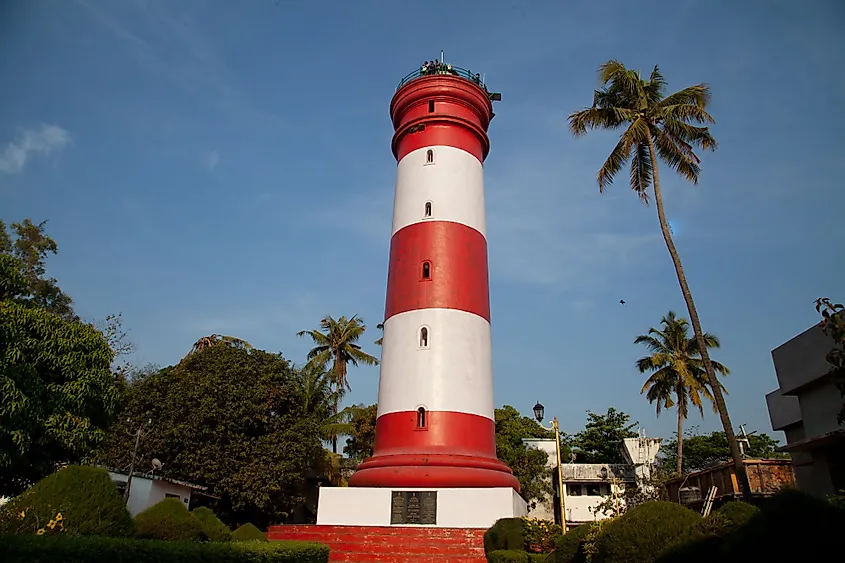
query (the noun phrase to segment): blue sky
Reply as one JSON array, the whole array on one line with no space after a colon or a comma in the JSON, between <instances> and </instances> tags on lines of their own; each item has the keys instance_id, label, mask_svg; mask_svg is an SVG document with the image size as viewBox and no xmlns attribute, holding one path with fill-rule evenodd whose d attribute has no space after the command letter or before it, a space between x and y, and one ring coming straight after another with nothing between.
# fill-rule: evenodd
<instances>
[{"instance_id":1,"label":"blue sky","mask_svg":"<svg viewBox=\"0 0 845 563\"><path fill-rule=\"evenodd\" d=\"M590 103L598 65L612 57L648 72L657 62L673 90L702 81L711 85L719 151L704 155L702 180L696 188L662 171L667 208L705 329L720 336L724 345L713 356L730 367L728 405L735 424L771 432L763 395L777 386L769 351L817 321L812 301L821 294L842 300L841 221L845 143L845 78L845 7L839 2L710 2L636 3L478 1L410 3L386 2L195 1L11 0L0 7L0 155L0 218L45 220L61 251L48 265L86 319L121 312L136 345L135 363L174 364L203 334L232 334L301 363L310 345L294 332L316 326L322 315L361 315L372 329L364 343L371 352L383 311L395 171L387 106L400 78L444 49L448 62L485 73L490 87L504 94L490 132L493 146L486 169L496 403L513 405L527 414L538 398L569 432L583 427L586 411L618 407L640 422L650 436L669 436L674 428L672 412L659 417L639 393L643 379L633 366L642 353L632 342L671 309L686 314L653 207L641 205L621 177L608 193L599 195L594 175L615 142L613 134L597 133L576 141L567 130L567 115ZM353 402L376 401L378 369L352 370ZM708 431L719 426L711 412L688 421Z\"/></svg>"}]
</instances>

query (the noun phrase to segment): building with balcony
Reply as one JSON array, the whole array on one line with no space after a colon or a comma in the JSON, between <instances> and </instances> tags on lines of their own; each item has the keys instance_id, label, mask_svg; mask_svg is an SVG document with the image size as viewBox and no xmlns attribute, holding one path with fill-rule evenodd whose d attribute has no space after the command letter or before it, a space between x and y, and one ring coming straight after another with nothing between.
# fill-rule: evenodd
<instances>
[{"instance_id":1,"label":"building with balcony","mask_svg":"<svg viewBox=\"0 0 845 563\"><path fill-rule=\"evenodd\" d=\"M626 463L620 464L591 464L563 463L562 473L564 499L567 527L571 528L582 524L607 518L611 515L601 511L598 506L609 498L624 506L624 493L627 487L646 486L659 450L661 439L644 437L624 439L619 445ZM559 508L559 495L557 473L557 462L554 439L524 439L526 447L534 447L545 451L548 455L547 465L550 470L554 493L554 497L548 497L529 510L528 517L550 520L560 523Z\"/></svg>"},{"instance_id":2,"label":"building with balcony","mask_svg":"<svg viewBox=\"0 0 845 563\"><path fill-rule=\"evenodd\" d=\"M826 360L826 355L835 345L834 340L826 335L817 325L809 329L771 351L779 388L765 396L773 430L785 432L786 444L779 450L788 452L792 457L797 487L814 495L825 497L845 488L845 429L837 423L837 417L844 402L831 376L831 366Z\"/></svg>"}]
</instances>

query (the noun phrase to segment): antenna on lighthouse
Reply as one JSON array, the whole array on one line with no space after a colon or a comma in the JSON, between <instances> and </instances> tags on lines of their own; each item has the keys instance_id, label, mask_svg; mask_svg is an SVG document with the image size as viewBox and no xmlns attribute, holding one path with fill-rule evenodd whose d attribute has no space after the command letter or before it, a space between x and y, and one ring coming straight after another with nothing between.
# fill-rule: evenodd
<instances>
[{"instance_id":1,"label":"antenna on lighthouse","mask_svg":"<svg viewBox=\"0 0 845 563\"><path fill-rule=\"evenodd\" d=\"M441 61L440 59L441 64L444 63L444 52L445 51L441 50Z\"/></svg>"}]
</instances>

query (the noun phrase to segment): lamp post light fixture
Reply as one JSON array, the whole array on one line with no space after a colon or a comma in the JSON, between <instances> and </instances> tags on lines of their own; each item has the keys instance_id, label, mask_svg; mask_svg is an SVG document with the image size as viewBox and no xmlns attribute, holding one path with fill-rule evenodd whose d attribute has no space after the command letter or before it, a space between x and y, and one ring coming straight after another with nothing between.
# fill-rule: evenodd
<instances>
[{"instance_id":1,"label":"lamp post light fixture","mask_svg":"<svg viewBox=\"0 0 845 563\"><path fill-rule=\"evenodd\" d=\"M567 530L565 510L565 501L564 497L565 493L562 474L561 447L558 417L554 417L550 427L545 427L542 423L544 416L544 407L541 403L537 402L533 409L534 414L537 421L540 426L548 430L552 430L555 432L558 485L560 514L562 533L566 534Z\"/></svg>"},{"instance_id":2,"label":"lamp post light fixture","mask_svg":"<svg viewBox=\"0 0 845 563\"><path fill-rule=\"evenodd\" d=\"M135 466L136 457L141 437L145 426L151 426L152 422L152 417L147 416L145 420L140 424L135 433L135 443L131 458L130 466L124 496L125 501L128 502L130 495L131 484ZM127 419L127 422L131 422L131 419Z\"/></svg>"}]
</instances>

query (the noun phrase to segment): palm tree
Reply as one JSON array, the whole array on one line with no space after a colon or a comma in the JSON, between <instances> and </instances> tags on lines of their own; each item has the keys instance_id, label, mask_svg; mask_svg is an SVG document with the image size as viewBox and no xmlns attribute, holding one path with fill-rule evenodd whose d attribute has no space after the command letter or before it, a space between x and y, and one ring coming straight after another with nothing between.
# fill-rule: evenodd
<instances>
[{"instance_id":1,"label":"palm tree","mask_svg":"<svg viewBox=\"0 0 845 563\"><path fill-rule=\"evenodd\" d=\"M740 482L745 500L750 500L750 487L723 395L709 354L697 311L665 214L658 174L658 158L685 178L696 185L700 172L700 161L693 149L715 150L717 143L705 125L715 122L706 109L711 97L710 88L704 84L691 86L669 95L664 95L666 83L656 65L646 81L639 74L615 60L610 60L599 68L600 89L594 91L593 106L569 115L570 129L577 138L591 129L624 129L619 141L597 174L600 193L604 191L630 159L630 186L644 203L648 203L650 186L653 191L661 232L673 262L717 410L730 446L737 476Z\"/></svg>"},{"instance_id":2,"label":"palm tree","mask_svg":"<svg viewBox=\"0 0 845 563\"><path fill-rule=\"evenodd\" d=\"M331 362L331 383L335 391L333 410L332 415L338 415L341 396L346 391L351 390L347 376L347 367L350 362L355 366L361 363L367 365L378 365L378 359L362 351L361 346L356 344L367 328L357 315L348 319L343 316L336 320L328 315L320 321L320 327L324 332L317 330L299 331L296 336L309 336L316 345L308 353L309 364L325 369ZM337 454L337 434L333 434L331 438L333 453Z\"/></svg>"},{"instance_id":3,"label":"palm tree","mask_svg":"<svg viewBox=\"0 0 845 563\"><path fill-rule=\"evenodd\" d=\"M651 373L640 391L645 394L649 402L656 404L656 412L659 417L663 408L677 407L677 438L678 449L677 472L682 475L683 445L683 421L688 417L689 405L697 407L702 416L704 412L702 398L707 399L716 411L699 351L697 339L688 335L689 322L685 319L676 317L674 312L670 311L661 320L662 329L650 328L647 334L637 336L634 344L645 344L651 354L639 359L636 364L640 373ZM718 348L720 344L717 336L705 332L704 339L708 348ZM723 375L731 373L727 367L718 362L713 361L714 370ZM722 391L727 395L727 389L719 382Z\"/></svg>"},{"instance_id":4,"label":"palm tree","mask_svg":"<svg viewBox=\"0 0 845 563\"><path fill-rule=\"evenodd\" d=\"M382 336L373 343L381 347L383 344L383 336ZM376 325L376 328L383 331L384 329L384 323L380 323Z\"/></svg>"}]
</instances>

